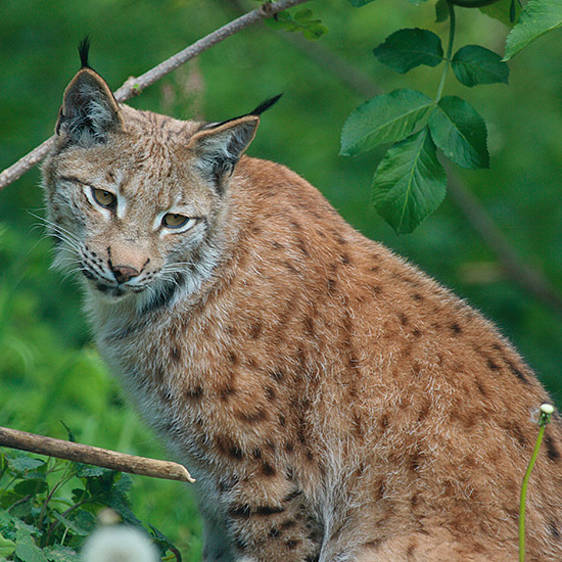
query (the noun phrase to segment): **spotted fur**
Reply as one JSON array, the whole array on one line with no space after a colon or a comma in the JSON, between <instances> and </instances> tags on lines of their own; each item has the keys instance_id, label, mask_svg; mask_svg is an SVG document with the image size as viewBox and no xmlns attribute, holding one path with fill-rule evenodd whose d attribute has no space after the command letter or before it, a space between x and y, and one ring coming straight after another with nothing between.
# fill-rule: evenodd
<instances>
[{"instance_id":1,"label":"spotted fur","mask_svg":"<svg viewBox=\"0 0 562 562\"><path fill-rule=\"evenodd\" d=\"M83 272L86 306L100 351L146 419L196 477L205 531L204 560L268 561L512 560L516 557L519 486L537 434L532 411L549 398L528 366L492 325L457 297L379 244L366 239L345 222L314 187L282 165L241 156L255 132L260 117L249 115L210 126L140 111L116 103L107 85L90 67L83 68L66 89L55 146L42 168L50 231L58 239L57 264ZM549 427L531 482L527 518L529 559L562 560L562 475L560 422L557 416ZM161 219L168 212L193 218L182 230L166 230ZM116 195L111 210L96 203L96 189ZM138 274L119 283L116 268Z\"/></svg>"}]
</instances>

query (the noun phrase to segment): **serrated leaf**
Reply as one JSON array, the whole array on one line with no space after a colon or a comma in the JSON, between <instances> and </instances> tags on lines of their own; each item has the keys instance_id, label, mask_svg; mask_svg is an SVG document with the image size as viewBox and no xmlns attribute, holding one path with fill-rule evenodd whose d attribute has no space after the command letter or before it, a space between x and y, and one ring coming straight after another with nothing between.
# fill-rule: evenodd
<instances>
[{"instance_id":1,"label":"serrated leaf","mask_svg":"<svg viewBox=\"0 0 562 562\"><path fill-rule=\"evenodd\" d=\"M399 30L387 37L385 41L373 50L374 54L380 62L388 66L399 73L405 73L411 69L419 65L436 66L443 60L443 51L440 38L432 32L427 30L416 28L411 29L403 29Z\"/></svg>"},{"instance_id":2,"label":"serrated leaf","mask_svg":"<svg viewBox=\"0 0 562 562\"><path fill-rule=\"evenodd\" d=\"M86 536L89 534L90 530L82 527L80 524L67 518L60 513L53 511L52 513L53 517L63 524L66 527L73 531L77 535L82 536Z\"/></svg>"},{"instance_id":3,"label":"serrated leaf","mask_svg":"<svg viewBox=\"0 0 562 562\"><path fill-rule=\"evenodd\" d=\"M81 478L99 477L110 472L109 470L101 467L92 465L88 465L80 463L77 467L76 475Z\"/></svg>"},{"instance_id":4,"label":"serrated leaf","mask_svg":"<svg viewBox=\"0 0 562 562\"><path fill-rule=\"evenodd\" d=\"M421 221L434 211L444 199L446 191L446 173L437 159L436 150L427 126L389 149L377 168L373 182L373 202L379 214L399 233L408 233L413 231Z\"/></svg>"},{"instance_id":5,"label":"serrated leaf","mask_svg":"<svg viewBox=\"0 0 562 562\"><path fill-rule=\"evenodd\" d=\"M342 130L340 155L352 156L371 149L380 144L402 140L412 132L417 122L424 117L434 106L434 102L422 93L415 90L405 89L400 89L387 94L376 96L355 109L348 117Z\"/></svg>"},{"instance_id":6,"label":"serrated leaf","mask_svg":"<svg viewBox=\"0 0 562 562\"><path fill-rule=\"evenodd\" d=\"M507 37L506 42L506 52L503 60L509 60L515 55L532 42L544 34L558 28L562 25L562 0L529 0L522 11L519 22L515 25Z\"/></svg>"},{"instance_id":7,"label":"serrated leaf","mask_svg":"<svg viewBox=\"0 0 562 562\"><path fill-rule=\"evenodd\" d=\"M500 21L510 28L518 21L521 10L520 3L516 0L514 5L512 0L500 0L487 6L479 7L479 10L490 17Z\"/></svg>"},{"instance_id":8,"label":"serrated leaf","mask_svg":"<svg viewBox=\"0 0 562 562\"><path fill-rule=\"evenodd\" d=\"M447 96L440 100L437 108L431 115L428 123L433 141L448 158L459 165L466 168L487 168L489 164L489 156L487 148L487 134L485 122L472 106L462 99L455 96Z\"/></svg>"},{"instance_id":9,"label":"serrated leaf","mask_svg":"<svg viewBox=\"0 0 562 562\"><path fill-rule=\"evenodd\" d=\"M438 0L435 6L436 22L442 22L447 20L449 16L449 9L448 5L447 0Z\"/></svg>"},{"instance_id":10,"label":"serrated leaf","mask_svg":"<svg viewBox=\"0 0 562 562\"><path fill-rule=\"evenodd\" d=\"M10 471L15 472L19 474L25 474L25 473L36 469L45 463L44 460L31 457L27 456L19 456L17 457L8 459L8 467Z\"/></svg>"},{"instance_id":11,"label":"serrated leaf","mask_svg":"<svg viewBox=\"0 0 562 562\"><path fill-rule=\"evenodd\" d=\"M360 7L365 5L374 1L375 0L349 0L352 6L356 7Z\"/></svg>"},{"instance_id":12,"label":"serrated leaf","mask_svg":"<svg viewBox=\"0 0 562 562\"><path fill-rule=\"evenodd\" d=\"M34 542L28 531L21 530L17 532L16 541L16 545L15 554L24 562L49 562L41 550Z\"/></svg>"},{"instance_id":13,"label":"serrated leaf","mask_svg":"<svg viewBox=\"0 0 562 562\"><path fill-rule=\"evenodd\" d=\"M501 82L508 84L509 70L508 65L502 61L500 56L489 49L476 45L468 45L458 50L451 61L454 74L460 82L467 86L471 87L480 84L485 84Z\"/></svg>"}]
</instances>

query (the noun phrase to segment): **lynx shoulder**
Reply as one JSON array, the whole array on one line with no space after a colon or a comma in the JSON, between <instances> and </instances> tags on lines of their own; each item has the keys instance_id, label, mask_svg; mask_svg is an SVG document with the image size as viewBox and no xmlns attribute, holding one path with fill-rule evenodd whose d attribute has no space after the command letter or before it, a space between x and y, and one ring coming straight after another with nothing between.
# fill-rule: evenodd
<instances>
[{"instance_id":1,"label":"lynx shoulder","mask_svg":"<svg viewBox=\"0 0 562 562\"><path fill-rule=\"evenodd\" d=\"M242 156L255 134L261 110L221 123L182 121L117 104L104 80L90 68L83 49L83 67L67 87L58 120L56 145L42 168L49 226L57 245L56 264L82 271L87 309L100 351L143 415L196 477L205 535L205 560L269 561L512 560L516 558L519 487L537 435L532 412L549 398L523 359L487 320L429 277L349 226L315 188L283 165ZM560 422L555 413L535 469L529 496L527 550L530 559L562 560L562 444Z\"/></svg>"}]
</instances>

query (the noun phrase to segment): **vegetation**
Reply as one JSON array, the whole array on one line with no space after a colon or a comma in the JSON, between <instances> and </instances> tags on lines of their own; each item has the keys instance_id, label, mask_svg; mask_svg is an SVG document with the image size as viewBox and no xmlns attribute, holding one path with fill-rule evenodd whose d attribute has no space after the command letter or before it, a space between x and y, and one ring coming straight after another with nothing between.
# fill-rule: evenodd
<instances>
[{"instance_id":1,"label":"vegetation","mask_svg":"<svg viewBox=\"0 0 562 562\"><path fill-rule=\"evenodd\" d=\"M372 97L407 88L433 100L440 87L442 68L424 65L412 68L406 75L396 73L380 59L388 40L399 28L430 28L437 36L446 37L450 19L435 22L435 2L353 0L356 9L344 0L308 1L311 13L295 10L279 19L278 25L252 27L220 44L130 101L131 105L184 118L226 119L255 107L261 101L284 90L283 100L265 115L249 154L285 163L311 181L356 228L396 250L460 294L498 324L522 352L559 403L562 398L562 385L558 377L562 336L561 309L555 300L523 287L515 269L507 268L489 241L474 233L474 219L451 196L410 235L400 236L370 207L372 175L392 142L405 142L392 138L350 158L339 157L341 129L352 111ZM49 270L51 251L35 216L43 213L36 169L0 193L0 425L66 439L62 419L80 442L146 456L166 458L166 452L139 419L93 348L81 307L77 283ZM116 88L127 76L139 74L257 3L253 2L182 0L147 1L102 0L70 5L63 0L40 3L22 0L4 4L0 26L0 60L4 78L0 94L0 168L4 168L51 134L64 88L78 67L76 45L87 32L92 36L91 64ZM559 133L562 123L556 98L561 86L558 68L562 46L556 34L547 34L526 46L510 63L509 87L501 81L468 90L454 70L446 75L442 90L448 96L467 97L487 124L490 169L449 171L449 182L461 183L477 198L523 262L551 283L562 278L562 208L559 204ZM98 479L123 487L129 478L110 474L89 475L45 460L26 473L16 474L18 454L3 460L3 488L15 476L22 477L7 488L13 504L31 493L31 498L0 514L0 535L10 542L18 532L39 539L30 528L17 526L12 517L29 508L22 521L32 526L48 495L65 470L72 478L46 507L52 525L79 498L72 491ZM201 529L193 497L177 483L134 477L130 492L131 512L161 529L178 547L187 561L201 559ZM457 8L456 45L476 44L502 55L508 27L478 10ZM50 544L77 545L81 535L64 521L52 529ZM93 500L78 524L68 518L76 528L92 524ZM0 557L8 555L10 544L0 544ZM504 17L511 3L501 0Z\"/></svg>"}]
</instances>

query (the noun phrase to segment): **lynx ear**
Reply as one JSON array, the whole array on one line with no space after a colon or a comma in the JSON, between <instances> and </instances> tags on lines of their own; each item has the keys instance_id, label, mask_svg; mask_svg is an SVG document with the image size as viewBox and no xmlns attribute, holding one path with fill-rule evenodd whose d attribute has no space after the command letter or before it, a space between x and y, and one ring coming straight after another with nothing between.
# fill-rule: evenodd
<instances>
[{"instance_id":1,"label":"lynx ear","mask_svg":"<svg viewBox=\"0 0 562 562\"><path fill-rule=\"evenodd\" d=\"M197 157L196 164L202 174L215 184L220 193L224 190L224 181L233 171L236 164L253 139L259 122L259 117L255 115L249 115L217 125L211 128L203 129L194 134L190 140L187 148L195 152Z\"/></svg>"},{"instance_id":2,"label":"lynx ear","mask_svg":"<svg viewBox=\"0 0 562 562\"><path fill-rule=\"evenodd\" d=\"M59 117L56 128L56 134L66 134L72 142L85 146L105 142L108 133L119 128L122 124L118 105L110 89L101 76L88 66L88 44L86 39L79 48L82 67L69 84L64 92L63 103L59 113Z\"/></svg>"}]
</instances>

